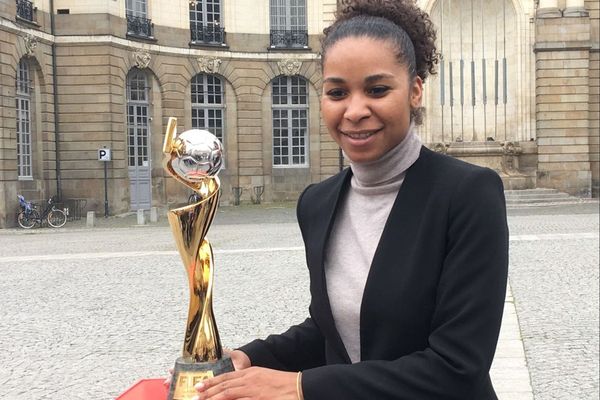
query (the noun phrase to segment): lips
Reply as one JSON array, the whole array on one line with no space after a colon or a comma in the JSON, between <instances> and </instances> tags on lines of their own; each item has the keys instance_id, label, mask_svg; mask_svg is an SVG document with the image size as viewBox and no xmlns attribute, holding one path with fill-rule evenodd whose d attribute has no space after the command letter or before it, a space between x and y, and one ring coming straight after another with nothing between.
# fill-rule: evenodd
<instances>
[{"instance_id":1,"label":"lips","mask_svg":"<svg viewBox=\"0 0 600 400\"><path fill-rule=\"evenodd\" d=\"M342 135L354 140L364 140L378 133L381 129L376 129L378 130L371 130L349 131L340 131Z\"/></svg>"}]
</instances>

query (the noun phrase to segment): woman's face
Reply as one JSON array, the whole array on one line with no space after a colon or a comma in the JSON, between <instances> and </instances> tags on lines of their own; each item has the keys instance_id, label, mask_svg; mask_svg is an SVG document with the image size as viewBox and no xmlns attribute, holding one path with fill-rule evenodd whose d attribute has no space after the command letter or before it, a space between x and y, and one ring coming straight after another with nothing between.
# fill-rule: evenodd
<instances>
[{"instance_id":1,"label":"woman's face","mask_svg":"<svg viewBox=\"0 0 600 400\"><path fill-rule=\"evenodd\" d=\"M411 109L420 107L422 94L422 80L418 77L411 80L406 67L398 62L392 44L387 41L363 37L348 37L337 42L328 49L323 68L324 79L321 106L324 120L331 136L353 162L365 162L377 160L402 141L408 132Z\"/></svg>"}]
</instances>

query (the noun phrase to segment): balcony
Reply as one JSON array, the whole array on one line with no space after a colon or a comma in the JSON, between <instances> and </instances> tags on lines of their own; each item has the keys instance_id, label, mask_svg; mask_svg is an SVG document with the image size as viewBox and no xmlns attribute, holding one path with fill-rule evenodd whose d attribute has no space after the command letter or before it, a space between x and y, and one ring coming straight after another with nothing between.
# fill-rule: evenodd
<instances>
[{"instance_id":1,"label":"balcony","mask_svg":"<svg viewBox=\"0 0 600 400\"><path fill-rule=\"evenodd\" d=\"M16 0L17 17L23 20L30 22L34 22L34 15L35 9L32 2L28 0Z\"/></svg>"},{"instance_id":2,"label":"balcony","mask_svg":"<svg viewBox=\"0 0 600 400\"><path fill-rule=\"evenodd\" d=\"M307 30L270 30L270 48L283 48L292 49L297 48L304 49L308 48L308 35Z\"/></svg>"},{"instance_id":3,"label":"balcony","mask_svg":"<svg viewBox=\"0 0 600 400\"><path fill-rule=\"evenodd\" d=\"M132 36L139 38L146 39L154 39L153 34L153 25L150 19L138 16L134 16L129 14L126 16L127 20L127 35Z\"/></svg>"},{"instance_id":4,"label":"balcony","mask_svg":"<svg viewBox=\"0 0 600 400\"><path fill-rule=\"evenodd\" d=\"M190 24L191 38L191 42L194 44L199 44L213 45L225 46L225 32L224 28L218 25L210 24L212 25L205 25L192 23Z\"/></svg>"}]
</instances>

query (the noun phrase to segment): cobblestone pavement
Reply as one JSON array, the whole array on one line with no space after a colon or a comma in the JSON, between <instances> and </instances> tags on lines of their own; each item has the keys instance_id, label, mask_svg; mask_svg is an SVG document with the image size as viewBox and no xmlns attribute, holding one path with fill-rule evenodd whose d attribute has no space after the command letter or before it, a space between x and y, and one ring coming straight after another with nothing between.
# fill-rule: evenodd
<instances>
[{"instance_id":1,"label":"cobblestone pavement","mask_svg":"<svg viewBox=\"0 0 600 400\"><path fill-rule=\"evenodd\" d=\"M0 230L0 398L9 400L42 399L111 399L142 377L162 377L180 353L188 298L183 268L165 220L153 225L135 226L135 215L121 218L98 219L96 228L86 228L83 221L70 223L63 229ZM591 204L510 211L511 245L510 279L513 297L509 296L503 329L511 327L494 363L500 370L505 362L503 352L525 352L535 399L598 399L598 244L598 203ZM294 210L291 205L280 206L221 208L209 235L215 250L215 314L224 346L234 347L254 338L281 331L305 317L308 303L307 273ZM500 397L513 400L518 397Z\"/></svg>"},{"instance_id":2,"label":"cobblestone pavement","mask_svg":"<svg viewBox=\"0 0 600 400\"><path fill-rule=\"evenodd\" d=\"M520 216L511 220L511 235L529 232L544 232L546 240L524 240L511 243L511 267L510 278L534 392L535 400L560 399L599 399L599 319L598 315L599 297L598 213L590 214L555 216Z\"/></svg>"}]
</instances>

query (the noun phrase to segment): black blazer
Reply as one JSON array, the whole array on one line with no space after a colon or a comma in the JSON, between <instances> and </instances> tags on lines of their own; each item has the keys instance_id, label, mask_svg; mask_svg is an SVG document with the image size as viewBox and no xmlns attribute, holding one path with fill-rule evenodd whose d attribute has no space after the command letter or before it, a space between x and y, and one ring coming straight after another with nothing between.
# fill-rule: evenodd
<instances>
[{"instance_id":1,"label":"black blazer","mask_svg":"<svg viewBox=\"0 0 600 400\"><path fill-rule=\"evenodd\" d=\"M495 172L435 153L423 147L419 158L409 169L392 208L373 259L362 299L360 320L361 362L352 364L336 329L327 294L323 261L326 245L340 200L348 190L351 171L347 169L321 183L309 186L300 197L296 211L305 245L311 292L310 317L282 334L255 341L241 348L250 358L253 365L291 371L303 371L302 382L305 400L388 399L464 399L482 400L497 399L489 375L499 333L505 296L508 264L508 232L502 181Z\"/></svg>"}]
</instances>

